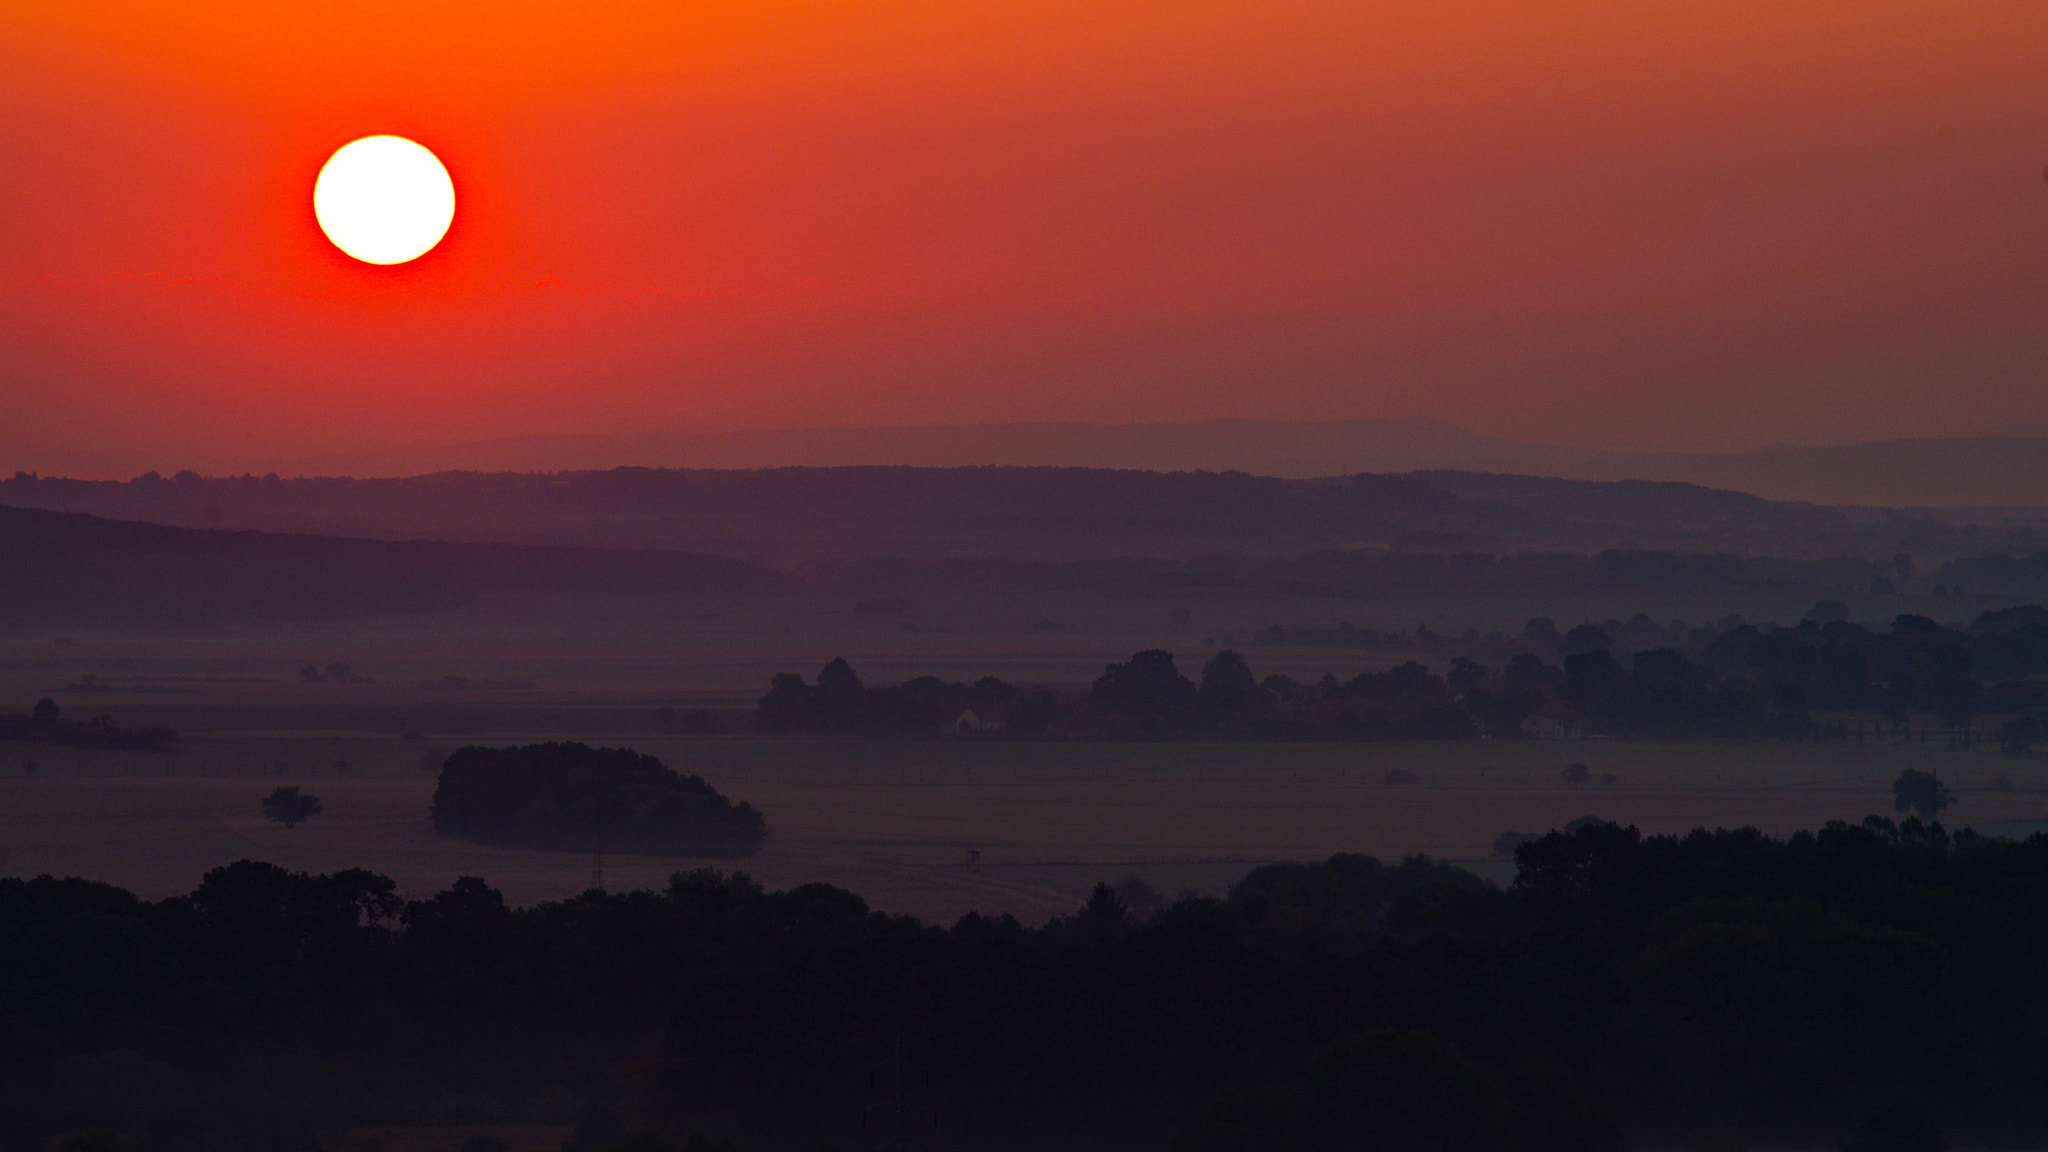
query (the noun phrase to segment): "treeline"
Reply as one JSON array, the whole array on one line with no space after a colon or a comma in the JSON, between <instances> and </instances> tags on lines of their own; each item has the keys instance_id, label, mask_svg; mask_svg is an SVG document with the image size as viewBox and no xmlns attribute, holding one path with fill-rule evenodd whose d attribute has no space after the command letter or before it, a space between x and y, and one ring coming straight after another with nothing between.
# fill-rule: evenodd
<instances>
[{"instance_id":1,"label":"treeline","mask_svg":"<svg viewBox=\"0 0 2048 1152\"><path fill-rule=\"evenodd\" d=\"M177 749L178 733L168 728L121 728L108 715L95 715L84 721L66 720L60 707L51 699L41 699L28 714L0 714L0 740L29 741L63 746L132 751L171 751Z\"/></svg>"},{"instance_id":2,"label":"treeline","mask_svg":"<svg viewBox=\"0 0 2048 1152\"><path fill-rule=\"evenodd\" d=\"M748 802L734 803L700 777L682 775L651 756L623 748L593 748L572 741L502 748L466 746L450 754L441 768L429 816L435 831L486 844L523 848L712 856L745 856L758 850L768 833L764 816Z\"/></svg>"},{"instance_id":3,"label":"treeline","mask_svg":"<svg viewBox=\"0 0 2048 1152\"><path fill-rule=\"evenodd\" d=\"M636 1137L586 1116L587 1152L654 1151L695 1132L744 1148L854 1148L914 1133L930 1147L1116 1139L1134 1148L1622 1149L1629 1133L1815 1142L1869 1123L1945 1123L1954 1134L2021 1143L2048 1135L2048 1057L2037 1041L2048 1012L2048 836L2016 842L1873 818L1776 840L1751 829L1656 837L1597 821L1524 844L1506 890L1422 857L1388 865L1360 855L1255 870L1222 899L1190 898L1143 913L1102 885L1082 910L1039 927L970 913L946 930L871 910L856 894L818 884L770 893L740 874L680 872L663 892L599 893L517 909L474 877L428 899L401 901L388 878L357 870L314 876L247 861L208 873L192 894L155 902L82 880L0 879L0 1142L19 1150L95 1129L125 1133L142 1148L313 1147L315 1134L358 1123L561 1121L583 1100L630 1112L652 1134Z\"/></svg>"},{"instance_id":4,"label":"treeline","mask_svg":"<svg viewBox=\"0 0 2048 1152\"><path fill-rule=\"evenodd\" d=\"M2032 605L1981 614L1967 629L1953 629L1920 615L1901 614L1884 631L1840 619L1806 619L1792 629L1727 621L1729 627L1660 626L1641 615L1614 631L1588 622L1561 633L1550 619L1533 619L1518 638L1497 637L1478 648L1506 658L1499 665L1453 655L1441 674L1419 661L1307 683L1279 674L1257 677L1246 655L1226 648L1206 660L1197 679L1182 674L1172 653L1154 648L1107 666L1085 694L1018 687L989 676L971 684L924 676L892 687L869 688L842 657L829 662L811 683L794 673L778 673L754 712L758 728L775 733L914 735L948 732L1080 736L1202 736L1260 740L1385 739L1607 735L1645 738L1862 736L1863 722L1815 721L1816 713L1867 713L1872 737L1909 723L1914 714L1932 715L1962 738L1979 714L2021 714L2000 736L2014 752L2048 738L2048 610ZM1442 638L1422 632L1374 634L1372 647L1424 649Z\"/></svg>"},{"instance_id":5,"label":"treeline","mask_svg":"<svg viewBox=\"0 0 2048 1152\"><path fill-rule=\"evenodd\" d=\"M1944 566L1943 576L1950 584L1962 584L1996 594L2036 595L2048 590L2048 552L2035 552L2023 557L1991 556L1958 559Z\"/></svg>"},{"instance_id":6,"label":"treeline","mask_svg":"<svg viewBox=\"0 0 2048 1152\"><path fill-rule=\"evenodd\" d=\"M762 731L779 734L915 735L951 731L1005 730L1017 734L1047 733L1063 708L1060 698L1043 687L1025 690L990 675L970 685L927 676L889 687L867 687L844 657L834 657L809 683L797 673L778 673L771 677L768 693L757 701L754 724Z\"/></svg>"}]
</instances>

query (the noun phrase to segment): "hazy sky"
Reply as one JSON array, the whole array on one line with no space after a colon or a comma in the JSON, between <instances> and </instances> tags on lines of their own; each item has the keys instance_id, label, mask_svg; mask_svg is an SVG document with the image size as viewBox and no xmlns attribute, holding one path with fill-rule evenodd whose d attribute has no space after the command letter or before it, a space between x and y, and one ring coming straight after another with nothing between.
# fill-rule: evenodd
<instances>
[{"instance_id":1,"label":"hazy sky","mask_svg":"<svg viewBox=\"0 0 2048 1152\"><path fill-rule=\"evenodd\" d=\"M9 0L0 18L0 470L117 475L529 434L792 426L1431 415L1494 435L1603 447L1684 449L2048 429L2048 11L2040 2L1388 4L1343 0L758 3L363 0L332 6L187 0ZM439 152L458 185L457 224L439 250L398 270L358 265L326 244L311 218L311 183L326 155L350 138L389 131Z\"/></svg>"}]
</instances>

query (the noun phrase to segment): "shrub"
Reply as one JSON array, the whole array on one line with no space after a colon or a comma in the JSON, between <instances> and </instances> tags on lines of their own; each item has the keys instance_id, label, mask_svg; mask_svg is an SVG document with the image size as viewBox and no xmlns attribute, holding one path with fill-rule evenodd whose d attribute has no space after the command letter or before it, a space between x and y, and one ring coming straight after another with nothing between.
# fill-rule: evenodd
<instances>
[{"instance_id":1,"label":"shrub","mask_svg":"<svg viewBox=\"0 0 2048 1152\"><path fill-rule=\"evenodd\" d=\"M321 813L323 806L320 798L309 794L302 794L296 785L275 788L261 803L261 808L265 816L290 828L304 822Z\"/></svg>"}]
</instances>

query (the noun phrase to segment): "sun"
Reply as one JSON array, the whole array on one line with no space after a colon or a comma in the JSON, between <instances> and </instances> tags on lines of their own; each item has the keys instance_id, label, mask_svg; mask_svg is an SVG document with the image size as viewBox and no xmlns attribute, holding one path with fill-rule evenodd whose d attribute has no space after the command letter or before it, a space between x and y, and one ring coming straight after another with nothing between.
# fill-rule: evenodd
<instances>
[{"instance_id":1,"label":"sun","mask_svg":"<svg viewBox=\"0 0 2048 1152\"><path fill-rule=\"evenodd\" d=\"M398 136L380 135L356 139L337 150L320 170L313 193L315 215L322 230L337 247L356 260L379 265L395 265L416 259L436 246L449 229L455 210L454 188L447 170L432 152L420 144Z\"/></svg>"}]
</instances>

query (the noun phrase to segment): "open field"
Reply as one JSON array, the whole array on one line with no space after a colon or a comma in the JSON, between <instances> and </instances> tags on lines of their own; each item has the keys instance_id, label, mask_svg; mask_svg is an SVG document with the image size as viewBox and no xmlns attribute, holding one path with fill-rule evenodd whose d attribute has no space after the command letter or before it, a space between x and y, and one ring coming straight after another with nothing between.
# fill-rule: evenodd
<instances>
[{"instance_id":1,"label":"open field","mask_svg":"<svg viewBox=\"0 0 2048 1152\"><path fill-rule=\"evenodd\" d=\"M1502 830L1537 832L1589 813L1661 833L1750 823L1776 834L1891 810L1890 781L1907 766L1936 771L1960 794L1947 822L2015 834L2048 827L2048 760L1916 744L1430 742L1366 744L1078 743L724 739L636 738L631 744L764 810L772 835L760 855L736 861L613 855L603 861L608 888L660 886L672 871L706 864L749 871L773 888L823 880L858 892L879 908L945 923L971 909L1037 920L1074 908L1094 881L1138 874L1160 889L1217 892L1255 863L1354 851L1390 858L1428 852L1505 881L1512 871L1490 851ZM591 856L476 846L434 834L425 819L435 782L422 759L449 743L337 734L197 735L175 756L95 753L11 745L6 754L41 756L36 773L0 765L0 872L79 874L159 897L189 890L206 869L248 856L315 872L360 866L391 875L411 897L435 892L460 875L481 875L519 903L570 896L591 884ZM261 818L256 801L278 783L298 784L326 800L325 815L289 830ZM1569 786L1558 773L1574 760L1615 782ZM1385 783L1396 767L1419 777L1412 786Z\"/></svg>"},{"instance_id":2,"label":"open field","mask_svg":"<svg viewBox=\"0 0 2048 1152\"><path fill-rule=\"evenodd\" d=\"M0 637L0 710L20 712L49 695L73 718L110 713L122 726L169 726L186 735L177 754L93 753L25 744L0 746L0 872L88 875L158 896L189 890L206 869L248 856L313 871L362 866L392 875L409 895L431 894L461 875L482 875L519 903L573 895L592 881L589 856L477 847L433 835L425 820L439 759L457 746L562 739L636 747L763 809L772 829L767 849L743 862L612 856L603 863L608 887L659 885L672 871L705 863L745 869L775 888L817 880L849 887L881 908L945 922L972 908L1038 920L1074 908L1095 881L1137 874L1164 891L1220 891L1254 863L1355 851L1389 857L1428 852L1504 880L1512 869L1490 853L1501 831L1537 832L1589 813L1668 833L1700 826L1754 824L1775 833L1891 810L1890 781L1906 766L1936 770L1962 797L1949 822L2021 831L2048 818L2048 757L2014 758L1929 744L1482 742L1379 744L1066 743L685 738L663 732L656 709L711 707L737 732L775 671L811 673L841 654L873 685L929 674L1078 689L1139 647L1165 646L1194 674L1213 649L1267 624L1511 629L1539 611L1567 625L1584 616L1797 617L1798 603L1620 602L1414 594L1360 600L1126 582L1050 589L905 591L907 610L861 611L856 602L891 589L820 594L574 598L497 594L448 612L173 633L49 629ZM1405 652L1244 647L1254 671L1304 679L1392 667ZM290 831L261 819L256 801L276 784L298 784L325 798L326 815ZM302 683L300 668L349 663L353 683ZM1567 787L1558 772L1575 759L1614 782ZM1419 778L1412 786L1385 783L1397 767Z\"/></svg>"}]
</instances>

